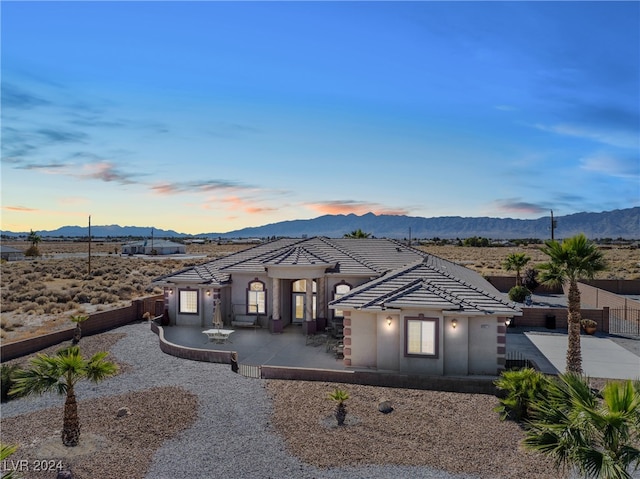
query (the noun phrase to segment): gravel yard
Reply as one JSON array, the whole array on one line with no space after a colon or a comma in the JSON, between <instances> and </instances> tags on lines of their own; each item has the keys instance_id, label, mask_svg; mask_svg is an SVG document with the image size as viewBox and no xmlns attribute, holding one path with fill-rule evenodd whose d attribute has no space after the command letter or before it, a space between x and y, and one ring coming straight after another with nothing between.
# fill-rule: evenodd
<instances>
[{"instance_id":1,"label":"gravel yard","mask_svg":"<svg viewBox=\"0 0 640 479\"><path fill-rule=\"evenodd\" d=\"M542 478L559 477L545 458L523 451L518 444L524 434L515 423L501 422L493 411L498 399L488 396L347 385L339 385L349 392L347 426L337 427L332 416L334 404L325 397L338 385L325 383L254 380L234 374L227 365L192 362L165 355L158 349L157 338L146 323L135 323L101 335L83 338L80 344L86 353L108 348L121 366L121 374L100 384L81 384L77 389L82 427L81 446L66 449L60 443L63 397L53 395L25 398L2 404L2 441L21 445L13 460L26 459L31 467L35 460L61 460L73 470L76 479L115 478L255 478L278 477L301 478L510 478L515 477ZM381 399L391 401L395 411L385 415L376 410ZM22 472L24 478L53 478L55 473ZM116 417L120 407L130 408L128 416Z\"/></svg>"}]
</instances>

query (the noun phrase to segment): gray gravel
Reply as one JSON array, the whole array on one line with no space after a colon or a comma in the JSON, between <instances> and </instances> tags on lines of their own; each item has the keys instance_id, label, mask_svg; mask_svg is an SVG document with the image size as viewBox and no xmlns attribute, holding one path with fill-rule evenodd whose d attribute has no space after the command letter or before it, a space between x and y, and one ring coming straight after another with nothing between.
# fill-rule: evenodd
<instances>
[{"instance_id":1,"label":"gray gravel","mask_svg":"<svg viewBox=\"0 0 640 479\"><path fill-rule=\"evenodd\" d=\"M157 338L145 323L137 323L113 330L128 335L111 348L111 354L121 361L133 365L127 372L96 385L84 383L77 385L77 395L82 400L115 395L162 386L179 386L197 395L200 402L197 421L178 437L169 440L156 452L146 478L151 479L173 479L177 477L242 479L251 478L367 478L396 479L400 477L456 479L471 479L476 476L452 474L426 467L390 466L375 466L322 469L305 464L287 452L284 442L270 424L271 406L262 380L249 379L233 373L228 365L194 362L176 358L160 352ZM1 417L10 417L61 405L61 398L55 395L42 395L11 401L1 405ZM322 447L318 443L308 447Z\"/></svg>"}]
</instances>

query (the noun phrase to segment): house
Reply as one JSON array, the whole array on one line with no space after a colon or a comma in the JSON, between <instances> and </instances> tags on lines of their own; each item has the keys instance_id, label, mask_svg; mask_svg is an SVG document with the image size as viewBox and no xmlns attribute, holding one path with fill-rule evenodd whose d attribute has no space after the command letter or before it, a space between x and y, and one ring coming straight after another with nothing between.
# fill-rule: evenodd
<instances>
[{"instance_id":1,"label":"house","mask_svg":"<svg viewBox=\"0 0 640 479\"><path fill-rule=\"evenodd\" d=\"M122 248L122 254L127 255L141 254L150 255L186 254L186 246L183 244L161 239L151 240L144 239L144 241L140 241L123 245Z\"/></svg>"},{"instance_id":2,"label":"house","mask_svg":"<svg viewBox=\"0 0 640 479\"><path fill-rule=\"evenodd\" d=\"M0 257L2 260L9 261L24 260L25 256L24 252L18 249L4 245L0 245Z\"/></svg>"},{"instance_id":3,"label":"house","mask_svg":"<svg viewBox=\"0 0 640 479\"><path fill-rule=\"evenodd\" d=\"M476 272L452 262L388 239L332 239L316 237L306 239L280 239L159 278L153 282L164 287L165 307L171 325L210 328L216 306L225 324L235 326L254 324L278 333L286 327L299 326L304 335L324 332L326 328L340 329L343 335L345 366L430 375L496 375L505 365L506 319L522 314L516 305L505 300L495 288Z\"/></svg>"}]
</instances>

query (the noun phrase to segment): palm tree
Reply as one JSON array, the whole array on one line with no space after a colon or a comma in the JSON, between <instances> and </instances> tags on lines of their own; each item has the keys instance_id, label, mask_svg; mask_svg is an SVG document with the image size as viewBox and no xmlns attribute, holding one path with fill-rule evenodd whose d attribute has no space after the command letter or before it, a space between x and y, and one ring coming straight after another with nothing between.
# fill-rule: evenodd
<instances>
[{"instance_id":1,"label":"palm tree","mask_svg":"<svg viewBox=\"0 0 640 479\"><path fill-rule=\"evenodd\" d=\"M371 233L367 233L363 231L359 228L360 229L355 230L350 233L344 234L343 238L353 238L357 239L368 238L371 236Z\"/></svg>"},{"instance_id":2,"label":"palm tree","mask_svg":"<svg viewBox=\"0 0 640 479\"><path fill-rule=\"evenodd\" d=\"M575 373L567 373L550 382L545 397L541 396L532 404L533 420L528 424L524 443L526 447L546 454L553 459L557 468L571 467L576 469L585 477L608 479L630 479L629 469L633 466L637 469L640 464L640 451L637 447L640 436L640 388L631 381L608 383L602 391L602 401L590 386L587 379Z\"/></svg>"},{"instance_id":3,"label":"palm tree","mask_svg":"<svg viewBox=\"0 0 640 479\"><path fill-rule=\"evenodd\" d=\"M521 286L522 283L520 273L522 270L531 259L531 258L524 253L510 253L507 257L503 264L503 268L507 271L516 271L516 286Z\"/></svg>"},{"instance_id":4,"label":"palm tree","mask_svg":"<svg viewBox=\"0 0 640 479\"><path fill-rule=\"evenodd\" d=\"M41 238L38 234L31 229L27 238L31 245L24 254L31 257L40 256L40 253L37 246L38 243L41 242Z\"/></svg>"},{"instance_id":5,"label":"palm tree","mask_svg":"<svg viewBox=\"0 0 640 479\"><path fill-rule=\"evenodd\" d=\"M29 234L27 238L30 243L35 248L40 241L41 243L41 237L35 232L31 229Z\"/></svg>"},{"instance_id":6,"label":"palm tree","mask_svg":"<svg viewBox=\"0 0 640 479\"><path fill-rule=\"evenodd\" d=\"M349 395L346 391L336 388L333 392L329 394L328 398L336 402L336 408L335 415L337 422L338 426L343 426L346 418L346 410L345 401L349 399Z\"/></svg>"},{"instance_id":7,"label":"palm tree","mask_svg":"<svg viewBox=\"0 0 640 479\"><path fill-rule=\"evenodd\" d=\"M582 363L580 343L580 334L581 316L580 312L581 302L580 292L577 284L580 277L593 278L596 272L604 270L607 266L603 255L593 243L589 242L584 234L580 234L567 239L560 243L554 240L547 240L541 251L550 257L550 261L537 266L541 270L540 283L555 286L568 284L568 344L566 366L566 372L582 373Z\"/></svg>"},{"instance_id":8,"label":"palm tree","mask_svg":"<svg viewBox=\"0 0 640 479\"><path fill-rule=\"evenodd\" d=\"M71 321L76 324L73 336L72 343L74 345L78 344L82 336L81 323L89 319L89 316L85 315L72 315L70 318Z\"/></svg>"},{"instance_id":9,"label":"palm tree","mask_svg":"<svg viewBox=\"0 0 640 479\"><path fill-rule=\"evenodd\" d=\"M51 391L55 391L59 394L66 394L63 419L62 439L63 445L72 447L78 445L80 433L80 429L75 392L75 385L82 380L87 380L97 383L115 374L119 368L115 363L105 360L108 352L99 352L88 359L82 358L79 346L71 346L61 350L52 356L39 354L31 360L30 367L18 373L11 394L40 394Z\"/></svg>"}]
</instances>

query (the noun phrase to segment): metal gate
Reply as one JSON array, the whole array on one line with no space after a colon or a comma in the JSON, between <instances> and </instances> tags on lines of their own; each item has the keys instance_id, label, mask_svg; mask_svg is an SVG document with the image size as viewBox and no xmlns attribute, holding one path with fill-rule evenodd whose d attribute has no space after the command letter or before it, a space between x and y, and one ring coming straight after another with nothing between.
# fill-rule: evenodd
<instances>
[{"instance_id":1,"label":"metal gate","mask_svg":"<svg viewBox=\"0 0 640 479\"><path fill-rule=\"evenodd\" d=\"M260 366L249 365L243 364L238 364L238 373L245 377L261 379L261 370Z\"/></svg>"},{"instance_id":2,"label":"metal gate","mask_svg":"<svg viewBox=\"0 0 640 479\"><path fill-rule=\"evenodd\" d=\"M640 309L624 308L609 308L609 332L612 334L619 334L640 337Z\"/></svg>"}]
</instances>

